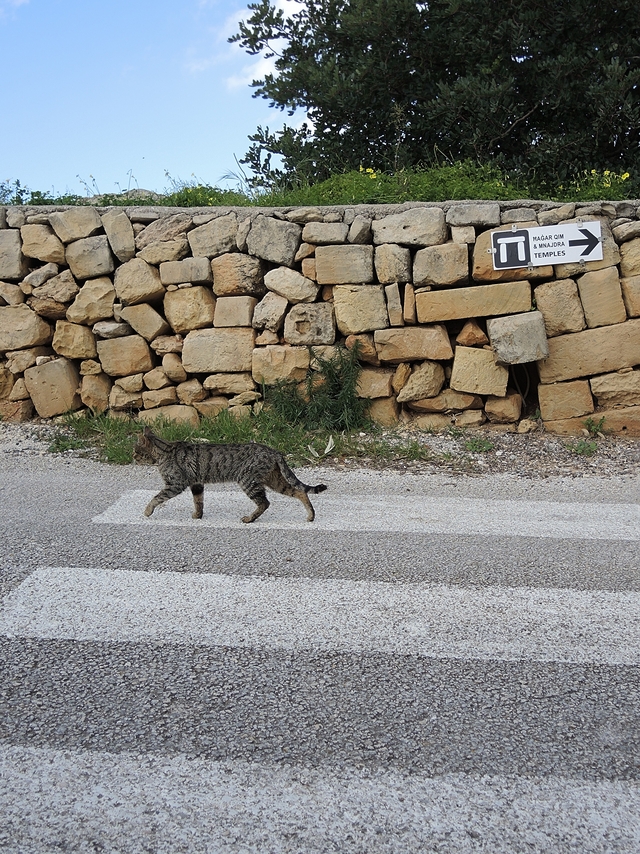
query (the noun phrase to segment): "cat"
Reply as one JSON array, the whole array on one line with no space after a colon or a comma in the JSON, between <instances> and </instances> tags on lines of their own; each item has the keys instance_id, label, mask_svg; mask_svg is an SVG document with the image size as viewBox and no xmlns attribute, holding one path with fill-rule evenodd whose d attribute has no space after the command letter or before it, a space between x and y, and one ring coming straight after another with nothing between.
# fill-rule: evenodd
<instances>
[{"instance_id":1,"label":"cat","mask_svg":"<svg viewBox=\"0 0 640 854\"><path fill-rule=\"evenodd\" d=\"M194 443L162 440L147 427L133 449L134 460L156 464L165 483L165 488L152 498L143 513L150 517L156 508L190 487L196 507L192 517L199 520L203 515L205 483L236 482L257 506L253 514L241 518L244 523L252 523L267 510L270 503L266 496L265 485L279 493L299 499L307 509L307 521L312 522L316 516L307 493L317 494L326 490L326 485L309 486L301 482L287 464L282 454L273 448L257 443L229 444Z\"/></svg>"}]
</instances>

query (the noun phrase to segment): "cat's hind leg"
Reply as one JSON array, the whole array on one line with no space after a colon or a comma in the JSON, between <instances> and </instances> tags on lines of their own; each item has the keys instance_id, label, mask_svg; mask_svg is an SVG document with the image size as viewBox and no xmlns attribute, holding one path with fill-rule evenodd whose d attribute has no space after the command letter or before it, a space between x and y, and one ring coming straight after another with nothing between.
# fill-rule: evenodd
<instances>
[{"instance_id":1,"label":"cat's hind leg","mask_svg":"<svg viewBox=\"0 0 640 854\"><path fill-rule=\"evenodd\" d=\"M204 485L200 483L192 484L190 488L192 493L195 509L192 518L196 519L200 519L203 517L204 497Z\"/></svg>"},{"instance_id":2,"label":"cat's hind leg","mask_svg":"<svg viewBox=\"0 0 640 854\"><path fill-rule=\"evenodd\" d=\"M267 498L264 487L259 483L252 482L246 483L241 482L240 485L245 493L257 506L256 510L249 516L242 517L243 523L249 523L253 522L266 511L270 504Z\"/></svg>"},{"instance_id":3,"label":"cat's hind leg","mask_svg":"<svg viewBox=\"0 0 640 854\"><path fill-rule=\"evenodd\" d=\"M288 483L277 466L265 480L266 485L275 491L286 496L294 497L301 501L307 510L307 522L313 522L315 518L315 512L306 492L303 488L295 487ZM300 483L300 487L304 485Z\"/></svg>"},{"instance_id":4,"label":"cat's hind leg","mask_svg":"<svg viewBox=\"0 0 640 854\"><path fill-rule=\"evenodd\" d=\"M147 517L151 516L156 508L177 495L184 491L184 486L173 484L175 485L168 485L162 490L154 496L145 509L143 514Z\"/></svg>"}]
</instances>

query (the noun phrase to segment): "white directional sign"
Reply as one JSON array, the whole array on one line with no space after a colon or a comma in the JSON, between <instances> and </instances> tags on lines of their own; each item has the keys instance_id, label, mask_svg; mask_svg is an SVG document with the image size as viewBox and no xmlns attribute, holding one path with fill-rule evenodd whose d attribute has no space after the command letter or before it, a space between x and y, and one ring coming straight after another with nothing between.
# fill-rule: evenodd
<instances>
[{"instance_id":1,"label":"white directional sign","mask_svg":"<svg viewBox=\"0 0 640 854\"><path fill-rule=\"evenodd\" d=\"M492 245L493 267L497 270L570 263L585 261L603 260L603 251L601 237L601 225L599 221L563 224L530 228L518 228L514 226L510 231L492 231Z\"/></svg>"}]
</instances>

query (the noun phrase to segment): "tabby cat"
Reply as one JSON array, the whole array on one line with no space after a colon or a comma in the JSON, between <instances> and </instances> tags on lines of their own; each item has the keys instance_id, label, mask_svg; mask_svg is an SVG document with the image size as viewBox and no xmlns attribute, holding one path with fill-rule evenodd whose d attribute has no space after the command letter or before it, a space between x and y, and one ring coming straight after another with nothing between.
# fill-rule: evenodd
<instances>
[{"instance_id":1,"label":"tabby cat","mask_svg":"<svg viewBox=\"0 0 640 854\"><path fill-rule=\"evenodd\" d=\"M203 514L205 483L236 482L258 507L251 515L241 518L244 523L251 523L264 513L270 503L266 496L265 485L279 493L299 499L305 506L309 523L315 519L315 512L307 493L317 494L327 489L326 485L309 486L301 482L287 464L282 454L276 450L261 444L218 444L166 441L158 437L147 427L137 442L133 454L135 461L156 463L166 487L152 498L144 512L145 516L150 516L156 508L190 487L193 496L195 508L192 518L201 519Z\"/></svg>"}]
</instances>

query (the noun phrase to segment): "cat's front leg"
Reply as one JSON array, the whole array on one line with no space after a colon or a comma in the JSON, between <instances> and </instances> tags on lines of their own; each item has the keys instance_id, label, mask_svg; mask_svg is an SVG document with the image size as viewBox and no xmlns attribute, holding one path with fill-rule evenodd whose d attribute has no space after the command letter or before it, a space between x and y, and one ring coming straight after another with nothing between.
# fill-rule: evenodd
<instances>
[{"instance_id":1,"label":"cat's front leg","mask_svg":"<svg viewBox=\"0 0 640 854\"><path fill-rule=\"evenodd\" d=\"M162 491L155 495L144 510L144 514L146 517L150 517L156 508L183 491L183 487L171 486L167 486Z\"/></svg>"},{"instance_id":2,"label":"cat's front leg","mask_svg":"<svg viewBox=\"0 0 640 854\"><path fill-rule=\"evenodd\" d=\"M195 510L191 518L197 519L201 519L203 515L204 497L204 485L200 483L192 484L190 488L193 496Z\"/></svg>"}]
</instances>

